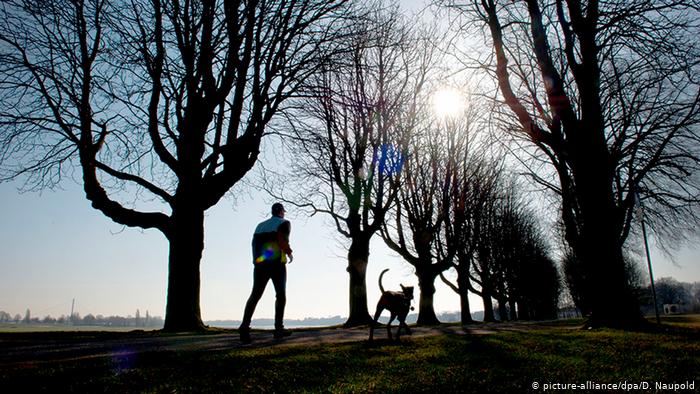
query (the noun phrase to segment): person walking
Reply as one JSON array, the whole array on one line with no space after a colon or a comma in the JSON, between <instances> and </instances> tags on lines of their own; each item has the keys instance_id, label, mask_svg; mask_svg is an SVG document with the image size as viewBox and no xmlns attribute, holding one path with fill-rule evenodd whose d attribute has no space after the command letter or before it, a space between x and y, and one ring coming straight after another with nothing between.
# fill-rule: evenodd
<instances>
[{"instance_id":1,"label":"person walking","mask_svg":"<svg viewBox=\"0 0 700 394\"><path fill-rule=\"evenodd\" d=\"M286 211L281 203L274 203L271 208L272 217L258 224L253 235L252 246L254 269L253 287L245 307L243 320L239 328L241 342L246 344L251 342L250 331L250 325L252 317L258 302L262 296L268 281L272 280L276 295L275 308L275 324L274 339L280 339L291 335L291 331L284 329L283 320L286 301L286 264L293 261L292 249L289 244L289 237L291 230L291 224L288 220L284 219Z\"/></svg>"}]
</instances>

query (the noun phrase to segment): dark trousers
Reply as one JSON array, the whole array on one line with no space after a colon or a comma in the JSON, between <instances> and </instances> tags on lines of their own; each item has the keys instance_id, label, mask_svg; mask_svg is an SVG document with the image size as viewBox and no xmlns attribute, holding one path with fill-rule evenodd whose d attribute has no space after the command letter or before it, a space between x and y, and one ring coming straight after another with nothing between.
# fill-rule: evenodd
<instances>
[{"instance_id":1,"label":"dark trousers","mask_svg":"<svg viewBox=\"0 0 700 394\"><path fill-rule=\"evenodd\" d=\"M286 265L278 261L269 261L255 264L253 286L251 294L246 304L242 323L240 329L248 329L251 322L252 316L269 280L272 280L276 295L275 310L275 329L283 329L283 323L284 311L286 303Z\"/></svg>"}]
</instances>

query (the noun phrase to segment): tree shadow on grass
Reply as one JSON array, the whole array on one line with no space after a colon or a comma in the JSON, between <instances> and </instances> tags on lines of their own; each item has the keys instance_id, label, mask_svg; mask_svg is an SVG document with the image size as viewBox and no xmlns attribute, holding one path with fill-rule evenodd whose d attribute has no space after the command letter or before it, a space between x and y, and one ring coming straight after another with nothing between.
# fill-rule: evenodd
<instances>
[{"instance_id":1,"label":"tree shadow on grass","mask_svg":"<svg viewBox=\"0 0 700 394\"><path fill-rule=\"evenodd\" d=\"M109 356L53 361L38 361L3 365L0 371L3 388L37 392L293 392L479 392L529 392L533 382L611 381L637 379L656 380L693 378L700 367L700 360L693 356L700 351L700 344L687 335L638 333L610 330L585 330L535 329L528 331L501 331L488 335L452 334L418 337L402 337L400 344L381 337L369 344L364 340L342 343L319 343L314 345L211 348L204 351L188 347L165 347L144 351L113 352Z\"/></svg>"},{"instance_id":2,"label":"tree shadow on grass","mask_svg":"<svg viewBox=\"0 0 700 394\"><path fill-rule=\"evenodd\" d=\"M1 376L6 388L19 388L36 392L175 392L297 392L301 391L364 392L370 391L391 392L418 392L439 389L461 392L489 392L485 385L499 367L511 368L514 364L508 355L482 339L445 335L447 336L404 340L400 343L378 340L371 346L364 342L307 346L238 349L204 352L164 350L121 354L117 357L69 360L61 362L18 366L12 370L3 370Z\"/></svg>"}]
</instances>

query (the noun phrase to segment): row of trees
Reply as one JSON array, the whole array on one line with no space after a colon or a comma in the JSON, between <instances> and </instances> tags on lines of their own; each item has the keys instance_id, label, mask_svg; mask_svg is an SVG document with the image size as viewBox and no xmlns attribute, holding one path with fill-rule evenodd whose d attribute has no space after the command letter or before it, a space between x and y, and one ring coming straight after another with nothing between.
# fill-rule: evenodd
<instances>
[{"instance_id":1,"label":"row of trees","mask_svg":"<svg viewBox=\"0 0 700 394\"><path fill-rule=\"evenodd\" d=\"M669 277L665 277L655 281L655 288L657 300L657 306L659 311L663 311L663 305L668 304L675 304L681 307L681 310L676 312L685 312L700 313L700 282L689 283L681 282ZM650 286L645 286L642 293L644 301L642 305L651 305L652 307L647 309L650 311L653 310L653 299Z\"/></svg>"},{"instance_id":2,"label":"row of trees","mask_svg":"<svg viewBox=\"0 0 700 394\"><path fill-rule=\"evenodd\" d=\"M582 296L590 306L592 325L629 326L642 321L621 251L633 228L635 201L645 203L645 217L657 236L683 238L698 221L700 90L697 35L698 5L694 0L621 1L533 0L439 1L441 10L454 21L443 34L401 17L395 5L338 0L203 0L182 3L176 0L45 0L8 0L0 8L0 179L25 178L29 188L54 187L69 170L79 168L88 201L117 224L161 230L170 244L165 330L202 330L199 301L204 212L218 202L256 164L264 135L281 135L303 164L293 171L312 193L287 198L312 211L328 214L349 241L348 258L350 313L348 326L368 322L365 278L371 237L378 234L415 269L421 289L419 323L436 322L432 301L436 277L453 267L464 310L469 311L467 291L481 293L486 309L493 298L528 317L548 316L557 280L542 230L507 175L504 155L482 136L488 130L515 137L503 145L521 144L516 157L526 167L530 178L557 197L564 237L578 262ZM470 97L484 97L453 119L438 118L430 110L430 97L445 80L450 62L479 80ZM443 43L472 43L447 48Z\"/></svg>"},{"instance_id":3,"label":"row of trees","mask_svg":"<svg viewBox=\"0 0 700 394\"><path fill-rule=\"evenodd\" d=\"M497 149L492 149L485 132L485 120L477 111L478 102L465 102L453 113L440 116L431 103L444 82L439 75L443 57L438 50L436 29L418 27L395 10L375 6L363 15L362 22L348 27L348 39L335 46L336 53L304 88L304 98L294 100L298 109L288 123L291 157L287 172L267 175L267 190L277 198L309 210L310 214L325 214L331 217L339 233L348 239L348 271L350 275L350 314L346 325L366 324L371 320L367 311L366 280L370 240L376 235L413 267L420 287L418 324L438 324L433 305L436 279L452 267L457 271L457 284L449 283L462 299L462 322L471 322L468 294L473 291L483 297L486 320L494 320L492 297L498 299L502 318L508 318L505 307L510 304L511 317L530 318L555 317L559 290L559 279L540 225L510 176ZM283 180L275 183L276 175Z\"/></svg>"},{"instance_id":4,"label":"row of trees","mask_svg":"<svg viewBox=\"0 0 700 394\"><path fill-rule=\"evenodd\" d=\"M23 318L19 313L14 316L4 311L0 311L0 323L32 324L55 325L98 326L121 327L162 327L164 322L162 317L158 316L151 316L147 310L145 316L141 316L139 310L137 310L135 316L106 316L89 314L83 317L76 313L71 316L62 315L57 318L48 315L41 319L37 317L31 317L31 313L28 308Z\"/></svg>"},{"instance_id":5,"label":"row of trees","mask_svg":"<svg viewBox=\"0 0 700 394\"><path fill-rule=\"evenodd\" d=\"M528 0L515 2L488 0L465 3L448 0L441 2L459 19L460 25L473 34L485 34L492 51L486 56L471 56L466 65L487 69L497 83L496 99L503 103L500 113L515 137L527 141L534 169L547 161L552 172L531 171L532 178L559 197L565 240L580 263L581 294L590 306L590 324L622 327L643 323L633 290L628 284L628 273L623 256L624 246L633 227L635 204L640 201L645 207L645 219L653 224L657 236L667 236L677 241L692 232L698 220L699 183L696 177L700 161L698 124L700 120L699 48L697 42L699 8L697 1L624 1Z\"/></svg>"}]
</instances>

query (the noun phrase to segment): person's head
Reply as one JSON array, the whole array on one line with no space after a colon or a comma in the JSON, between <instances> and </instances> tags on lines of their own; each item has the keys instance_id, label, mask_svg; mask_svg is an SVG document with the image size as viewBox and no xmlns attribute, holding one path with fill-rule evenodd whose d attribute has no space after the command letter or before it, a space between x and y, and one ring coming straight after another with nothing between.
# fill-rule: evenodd
<instances>
[{"instance_id":1,"label":"person's head","mask_svg":"<svg viewBox=\"0 0 700 394\"><path fill-rule=\"evenodd\" d=\"M282 204L280 203L276 203L272 205L271 212L273 216L282 217L284 217L285 212L286 212Z\"/></svg>"}]
</instances>

